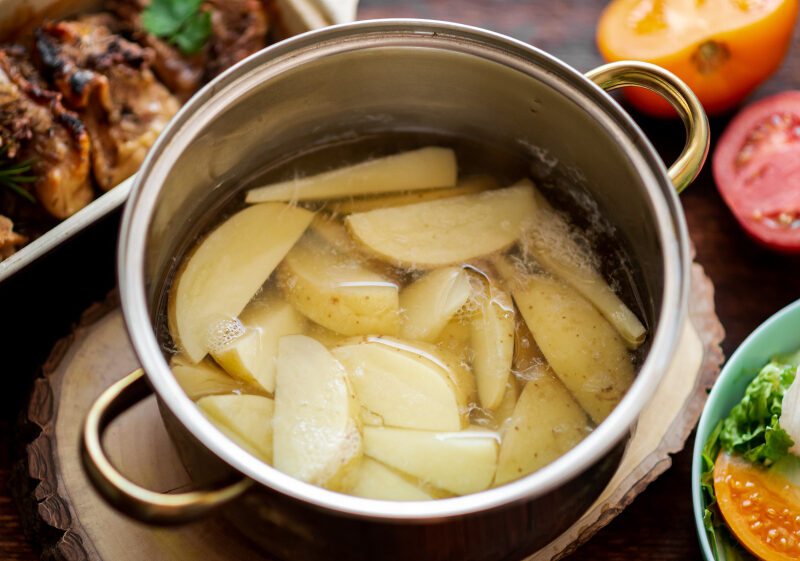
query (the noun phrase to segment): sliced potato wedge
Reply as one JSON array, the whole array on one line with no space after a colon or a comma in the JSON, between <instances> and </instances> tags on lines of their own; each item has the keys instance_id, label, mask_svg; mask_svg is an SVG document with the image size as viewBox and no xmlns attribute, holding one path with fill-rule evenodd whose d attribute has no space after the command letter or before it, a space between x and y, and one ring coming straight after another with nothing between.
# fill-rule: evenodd
<instances>
[{"instance_id":1,"label":"sliced potato wedge","mask_svg":"<svg viewBox=\"0 0 800 561\"><path fill-rule=\"evenodd\" d=\"M362 454L362 439L360 431L359 404L349 383L345 369L321 344L304 335L290 335L279 339L275 395L274 434L274 467L303 481L337 490L349 488Z\"/></svg>"},{"instance_id":2,"label":"sliced potato wedge","mask_svg":"<svg viewBox=\"0 0 800 561\"><path fill-rule=\"evenodd\" d=\"M327 329L346 335L359 335L375 333L395 334L399 326L399 298L397 285L388 278L369 269L355 256L341 253L315 235L307 235L289 252L279 270L279 282L288 300L305 316Z\"/></svg>"},{"instance_id":3,"label":"sliced potato wedge","mask_svg":"<svg viewBox=\"0 0 800 561\"><path fill-rule=\"evenodd\" d=\"M354 495L362 497L383 500L412 501L431 500L433 497L402 475L381 463L365 456L360 465L356 482L354 486L349 492Z\"/></svg>"},{"instance_id":4,"label":"sliced potato wedge","mask_svg":"<svg viewBox=\"0 0 800 561\"><path fill-rule=\"evenodd\" d=\"M184 263L171 287L168 311L171 334L176 343L192 361L200 361L207 353L207 339L216 323L236 318L307 228L313 216L309 211L279 203L268 203L248 207L229 218L203 239Z\"/></svg>"},{"instance_id":5,"label":"sliced potato wedge","mask_svg":"<svg viewBox=\"0 0 800 561\"><path fill-rule=\"evenodd\" d=\"M636 349L646 338L646 330L638 318L620 299L593 264L593 260L585 248L575 240L568 221L553 209L537 190L536 195L536 220L532 221L521 242L547 271L572 286L584 297L597 307L601 314L616 328L629 348Z\"/></svg>"},{"instance_id":6,"label":"sliced potato wedge","mask_svg":"<svg viewBox=\"0 0 800 561\"><path fill-rule=\"evenodd\" d=\"M518 382L516 376L510 374L506 383L506 389L500 402L496 409L492 411L492 421L491 428L498 431L504 435L517 403L520 393Z\"/></svg>"},{"instance_id":7,"label":"sliced potato wedge","mask_svg":"<svg viewBox=\"0 0 800 561\"><path fill-rule=\"evenodd\" d=\"M170 362L170 367L175 378L189 398L194 401L206 396L220 394L228 394L249 390L242 382L234 379L210 361L206 359L195 364L184 358L179 358L177 354Z\"/></svg>"},{"instance_id":8,"label":"sliced potato wedge","mask_svg":"<svg viewBox=\"0 0 800 561\"><path fill-rule=\"evenodd\" d=\"M514 351L514 307L510 298L497 284L473 274L473 281L477 286L475 297L476 309L470 322L470 337L473 353L472 366L476 381L479 400L482 407L493 409L498 407L504 395L511 370Z\"/></svg>"},{"instance_id":9,"label":"sliced potato wedge","mask_svg":"<svg viewBox=\"0 0 800 561\"><path fill-rule=\"evenodd\" d=\"M518 400L504 435L499 454L495 485L501 485L533 472L550 463L573 447L591 432L591 423L584 411L560 381L548 373L528 381Z\"/></svg>"},{"instance_id":10,"label":"sliced potato wedge","mask_svg":"<svg viewBox=\"0 0 800 561\"><path fill-rule=\"evenodd\" d=\"M268 463L272 463L273 453L273 433L272 422L274 410L274 403L272 399L257 395L231 395L205 396L197 401L197 405L214 423L223 432L238 444L252 454Z\"/></svg>"},{"instance_id":11,"label":"sliced potato wedge","mask_svg":"<svg viewBox=\"0 0 800 561\"><path fill-rule=\"evenodd\" d=\"M445 326L433 344L446 351L457 358L460 362L470 364L472 359L472 354L470 346L470 323L467 314L458 313Z\"/></svg>"},{"instance_id":12,"label":"sliced potato wedge","mask_svg":"<svg viewBox=\"0 0 800 561\"><path fill-rule=\"evenodd\" d=\"M541 275L530 275L520 282L512 282L512 295L523 318L552 369L595 423L600 423L619 402L633 381L634 375L631 357L619 334L605 319L594 306L573 289L560 281Z\"/></svg>"},{"instance_id":13,"label":"sliced potato wedge","mask_svg":"<svg viewBox=\"0 0 800 561\"><path fill-rule=\"evenodd\" d=\"M399 302L403 318L401 329L401 335L406 338L424 341L432 341L436 339L447 324L471 296L472 290L468 274L463 268L454 266L434 270L404 288L400 293Z\"/></svg>"},{"instance_id":14,"label":"sliced potato wedge","mask_svg":"<svg viewBox=\"0 0 800 561\"><path fill-rule=\"evenodd\" d=\"M346 218L345 222L351 234L366 250L391 264L423 269L464 262L506 248L513 244L522 233L528 221L532 219L535 209L533 189L529 184L475 194L353 214Z\"/></svg>"},{"instance_id":15,"label":"sliced potato wedge","mask_svg":"<svg viewBox=\"0 0 800 561\"><path fill-rule=\"evenodd\" d=\"M433 430L456 431L467 425L467 397L464 389L456 384L443 363L435 357L419 350L408 343L376 337L366 337L361 340L334 348L331 352L346 369L357 396L363 407L380 417L385 425Z\"/></svg>"},{"instance_id":16,"label":"sliced potato wedge","mask_svg":"<svg viewBox=\"0 0 800 561\"><path fill-rule=\"evenodd\" d=\"M274 393L278 339L283 336L304 333L306 320L293 306L273 292L265 297L256 299L249 303L240 316L240 320L246 331L244 335L219 348L211 348L211 354L216 362L232 376L249 384L261 387L270 394Z\"/></svg>"},{"instance_id":17,"label":"sliced potato wedge","mask_svg":"<svg viewBox=\"0 0 800 561\"><path fill-rule=\"evenodd\" d=\"M326 208L336 214L349 214L381 208L387 208L412 204L477 193L482 191L499 188L499 184L494 177L486 175L477 175L464 178L454 187L415 191L399 194L352 199L330 203Z\"/></svg>"},{"instance_id":18,"label":"sliced potato wedge","mask_svg":"<svg viewBox=\"0 0 800 561\"><path fill-rule=\"evenodd\" d=\"M312 231L338 251L344 253L358 250L358 246L349 234L346 228L342 222L329 216L322 214L317 214L311 222L310 229Z\"/></svg>"},{"instance_id":19,"label":"sliced potato wedge","mask_svg":"<svg viewBox=\"0 0 800 561\"><path fill-rule=\"evenodd\" d=\"M451 149L439 147L427 147L419 149L375 159L312 176L290 180L249 190L246 196L246 203L255 203L268 201L316 200L351 196L446 187L451 187L456 184L457 168L455 154Z\"/></svg>"},{"instance_id":20,"label":"sliced potato wedge","mask_svg":"<svg viewBox=\"0 0 800 561\"><path fill-rule=\"evenodd\" d=\"M418 478L422 481L459 495L476 492L487 489L495 475L499 437L497 433L476 427L471 427L467 430L455 432L444 432L382 427L364 427L364 451L366 455L402 472Z\"/></svg>"}]
</instances>

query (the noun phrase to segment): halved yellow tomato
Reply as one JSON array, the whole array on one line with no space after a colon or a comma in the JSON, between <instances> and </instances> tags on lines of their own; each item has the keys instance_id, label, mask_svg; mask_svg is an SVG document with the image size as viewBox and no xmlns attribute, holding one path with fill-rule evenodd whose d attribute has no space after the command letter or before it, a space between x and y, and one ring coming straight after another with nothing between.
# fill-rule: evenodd
<instances>
[{"instance_id":1,"label":"halved yellow tomato","mask_svg":"<svg viewBox=\"0 0 800 561\"><path fill-rule=\"evenodd\" d=\"M710 114L723 112L736 106L757 86L776 71L786 53L798 11L798 0L613 0L603 13L597 28L597 43L601 53L607 61L628 60L642 60L667 68L687 83ZM637 108L657 116L677 115L670 105L656 94L639 88L627 88L625 93Z\"/></svg>"},{"instance_id":2,"label":"halved yellow tomato","mask_svg":"<svg viewBox=\"0 0 800 561\"><path fill-rule=\"evenodd\" d=\"M787 561L800 559L800 489L795 487L783 476L755 466L743 458L721 452L716 460L714 468L714 489L718 504L726 523L733 533L748 550L765 561Z\"/></svg>"}]
</instances>

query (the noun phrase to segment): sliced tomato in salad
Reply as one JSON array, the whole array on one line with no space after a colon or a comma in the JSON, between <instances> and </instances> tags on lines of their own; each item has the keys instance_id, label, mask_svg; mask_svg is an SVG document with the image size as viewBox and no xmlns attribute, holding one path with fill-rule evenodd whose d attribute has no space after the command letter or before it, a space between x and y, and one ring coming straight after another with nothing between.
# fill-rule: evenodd
<instances>
[{"instance_id":1,"label":"sliced tomato in salad","mask_svg":"<svg viewBox=\"0 0 800 561\"><path fill-rule=\"evenodd\" d=\"M800 253L800 91L791 91L765 98L748 106L735 116L720 138L713 157L713 171L718 190L740 224L756 240L773 249L791 253Z\"/></svg>"},{"instance_id":2,"label":"sliced tomato in salad","mask_svg":"<svg viewBox=\"0 0 800 561\"><path fill-rule=\"evenodd\" d=\"M753 465L742 457L730 455L722 451L715 462L713 477L717 503L727 525L742 544L753 554L766 561L786 561L800 559L800 490L782 475Z\"/></svg>"}]
</instances>

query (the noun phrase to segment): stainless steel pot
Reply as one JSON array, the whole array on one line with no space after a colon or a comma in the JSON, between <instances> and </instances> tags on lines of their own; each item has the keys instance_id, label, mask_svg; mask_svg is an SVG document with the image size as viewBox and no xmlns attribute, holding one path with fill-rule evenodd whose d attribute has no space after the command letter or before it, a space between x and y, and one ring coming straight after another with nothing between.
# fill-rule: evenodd
<instances>
[{"instance_id":1,"label":"stainless steel pot","mask_svg":"<svg viewBox=\"0 0 800 561\"><path fill-rule=\"evenodd\" d=\"M152 523L183 522L231 500L224 510L244 532L277 557L290 559L515 559L541 547L576 520L601 491L616 468L635 420L671 361L685 314L690 260L686 227L676 194L693 179L706 157L709 127L698 100L676 77L652 65L616 62L583 75L553 57L530 46L490 32L442 22L389 20L349 24L303 35L264 50L224 74L190 101L160 137L139 173L125 212L119 249L119 275L122 306L131 340L147 377L138 370L111 387L92 408L84 429L83 458L89 476L106 499L125 513ZM650 348L632 387L612 414L578 446L548 466L509 485L462 497L417 503L378 501L339 494L295 480L254 458L219 432L186 396L171 374L154 326L177 259L193 235L213 220L214 210L230 198L243 179L267 163L319 144L384 131L430 131L479 141L528 156L535 172L556 188L590 195L642 272L637 284L650 333ZM117 472L104 456L100 436L111 418L152 391L156 392L167 427L197 485L217 488L178 495L163 495L137 487ZM661 93L679 109L687 129L687 149L668 171L632 119L602 89L638 84Z\"/></svg>"}]
</instances>

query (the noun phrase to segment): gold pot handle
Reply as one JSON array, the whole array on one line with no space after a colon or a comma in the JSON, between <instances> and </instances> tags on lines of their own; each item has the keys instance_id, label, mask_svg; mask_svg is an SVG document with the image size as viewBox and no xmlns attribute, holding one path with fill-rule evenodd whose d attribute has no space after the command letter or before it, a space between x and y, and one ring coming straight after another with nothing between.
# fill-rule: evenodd
<instances>
[{"instance_id":1,"label":"gold pot handle","mask_svg":"<svg viewBox=\"0 0 800 561\"><path fill-rule=\"evenodd\" d=\"M180 524L196 519L239 496L251 486L252 480L245 478L221 489L195 491L177 494L158 493L141 487L124 477L110 462L102 445L102 435L106 428L118 415L150 395L152 391L148 385L142 369L138 369L115 383L102 393L92 405L84 422L81 447L83 466L91 482L105 500L121 512L140 521L155 524Z\"/></svg>"},{"instance_id":2,"label":"gold pot handle","mask_svg":"<svg viewBox=\"0 0 800 561\"><path fill-rule=\"evenodd\" d=\"M706 114L699 100L684 82L670 72L656 65L639 61L620 61L607 64L589 71L584 75L603 89L609 91L622 87L633 86L644 87L664 97L678 112L686 129L687 140L681 155L669 168L669 176L678 192L682 192L695 178L704 164L709 148L709 127Z\"/></svg>"}]
</instances>

